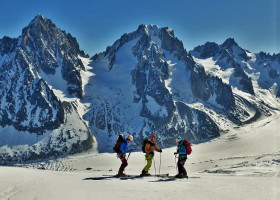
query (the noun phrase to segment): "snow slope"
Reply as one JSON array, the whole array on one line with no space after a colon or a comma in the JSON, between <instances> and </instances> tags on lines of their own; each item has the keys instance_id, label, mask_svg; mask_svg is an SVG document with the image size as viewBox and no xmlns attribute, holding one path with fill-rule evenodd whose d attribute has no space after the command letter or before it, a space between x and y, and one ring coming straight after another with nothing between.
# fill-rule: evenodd
<instances>
[{"instance_id":1,"label":"snow slope","mask_svg":"<svg viewBox=\"0 0 280 200\"><path fill-rule=\"evenodd\" d=\"M50 160L26 164L15 167L0 167L0 199L99 199L187 199L224 199L236 200L247 199L262 199L276 200L280 198L280 135L278 130L280 121L279 114L272 117L266 118L254 124L230 130L230 132L214 140L193 146L193 152L187 162L186 167L190 179L169 179L150 177L123 180L103 177L104 174L115 175L121 163L114 154L107 153L99 154L91 151L81 154L73 155L55 160ZM164 149L162 154L155 153L155 165L158 174L161 154L161 173L176 174L174 154L175 147ZM139 174L145 165L144 154L140 152L134 152L130 156L126 170L126 174ZM153 165L150 172L155 173ZM90 171L85 168L92 168Z\"/></svg>"},{"instance_id":2,"label":"snow slope","mask_svg":"<svg viewBox=\"0 0 280 200\"><path fill-rule=\"evenodd\" d=\"M133 91L135 91L135 86L132 85L131 76L131 71L138 61L133 57L129 57L128 55L131 51L131 49L135 44L137 40L132 40L132 41L121 47L116 55L114 67L110 70L107 69L108 64L106 60L99 60L91 64L89 59L83 58L82 60L87 70L87 73L83 72L82 74L82 78L86 84L82 87L84 87L85 96L84 99L80 101L82 106L85 105L89 105L90 107L81 113L85 120L89 122L89 126L97 139L101 145L99 146L99 150L111 148L106 146L114 142L117 136L110 138L106 137L109 131L105 128L102 130L95 127L96 125L91 122L91 117L98 118L101 114L99 113L104 113L104 117L111 118L109 122L102 118L102 123L105 123L104 127L108 127L106 123L114 124L114 122L119 123L125 122L131 126L125 129L136 131L134 132L140 132L138 124L142 124L143 118L138 117L141 110L141 105L137 104L132 106L130 102L133 102ZM93 112L92 110L96 110L98 112ZM128 114L126 116L122 113Z\"/></svg>"}]
</instances>

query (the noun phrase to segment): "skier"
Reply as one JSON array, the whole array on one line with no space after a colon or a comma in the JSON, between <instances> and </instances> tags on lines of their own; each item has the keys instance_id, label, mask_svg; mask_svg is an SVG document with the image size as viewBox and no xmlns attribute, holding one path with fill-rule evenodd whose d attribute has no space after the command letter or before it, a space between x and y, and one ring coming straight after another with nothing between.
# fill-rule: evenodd
<instances>
[{"instance_id":1,"label":"skier","mask_svg":"<svg viewBox=\"0 0 280 200\"><path fill-rule=\"evenodd\" d=\"M145 156L147 163L143 170L142 171L141 176L150 176L150 174L148 172L152 164L152 160L154 155L154 151L162 152L162 149L159 149L156 143L156 137L158 137L154 134L152 134L150 139L145 139L143 143L143 152L147 153L146 154Z\"/></svg>"},{"instance_id":2,"label":"skier","mask_svg":"<svg viewBox=\"0 0 280 200\"><path fill-rule=\"evenodd\" d=\"M186 170L184 166L185 163L187 159L187 145L186 147L187 141L190 144L186 139L181 139L183 138L180 137L176 138L177 148L177 152L173 154L179 154L177 165L178 169L178 174L174 177L179 178L188 178Z\"/></svg>"},{"instance_id":3,"label":"skier","mask_svg":"<svg viewBox=\"0 0 280 200\"><path fill-rule=\"evenodd\" d=\"M127 165L128 165L126 157L126 153L130 152L132 151L128 150L128 143L132 142L133 141L133 137L134 136L130 135L126 138L124 138L121 144L120 149L121 153L117 153L118 159L119 157L122 162L122 163L119 169L117 176L119 176L123 177L128 176L124 173L123 173Z\"/></svg>"}]
</instances>

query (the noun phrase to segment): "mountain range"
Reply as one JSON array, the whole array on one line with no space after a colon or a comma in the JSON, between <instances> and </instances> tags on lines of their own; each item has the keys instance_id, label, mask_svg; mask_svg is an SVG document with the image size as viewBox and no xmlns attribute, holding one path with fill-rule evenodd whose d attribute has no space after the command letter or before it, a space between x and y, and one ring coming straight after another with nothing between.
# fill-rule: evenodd
<instances>
[{"instance_id":1,"label":"mountain range","mask_svg":"<svg viewBox=\"0 0 280 200\"><path fill-rule=\"evenodd\" d=\"M176 37L173 30L167 27L161 28L155 25L140 25L136 31L122 35L112 46L108 46L105 51L90 57L81 50L75 37L58 28L52 21L39 14L22 30L22 34L17 38L3 37L0 42L0 165L53 157L80 152L90 149L100 152L112 151L112 146L120 133L131 134L135 137L133 144L136 148L140 146L143 139L153 133L158 134L158 142L161 147L174 146L174 138L178 136L186 137L193 143L206 141L226 133L230 127L236 128L276 113L280 107L280 54L253 53L243 49L231 37L220 45L213 42L208 42L187 52L181 40Z\"/></svg>"}]
</instances>

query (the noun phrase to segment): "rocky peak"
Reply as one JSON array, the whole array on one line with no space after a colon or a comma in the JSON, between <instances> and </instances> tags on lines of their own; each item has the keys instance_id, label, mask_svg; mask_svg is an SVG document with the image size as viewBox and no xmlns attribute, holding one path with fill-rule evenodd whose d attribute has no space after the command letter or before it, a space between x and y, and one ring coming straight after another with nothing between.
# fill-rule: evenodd
<instances>
[{"instance_id":1,"label":"rocky peak","mask_svg":"<svg viewBox=\"0 0 280 200\"><path fill-rule=\"evenodd\" d=\"M9 53L14 50L14 49L16 46L18 40L16 38L12 38L5 36L1 39L0 40L0 55L4 55Z\"/></svg>"},{"instance_id":2,"label":"rocky peak","mask_svg":"<svg viewBox=\"0 0 280 200\"><path fill-rule=\"evenodd\" d=\"M28 26L35 25L35 26L39 24L37 23L44 23L48 21L48 19L47 19L40 13L38 13L33 20L32 19Z\"/></svg>"},{"instance_id":3,"label":"rocky peak","mask_svg":"<svg viewBox=\"0 0 280 200\"><path fill-rule=\"evenodd\" d=\"M222 54L223 56L221 57L225 57L237 55L245 59L248 59L247 55L244 49L243 49L235 42L234 38L228 38L223 44L219 45L213 42L207 42L203 45L202 45L195 47L193 51L190 51L194 54L202 58L206 58L213 57L218 54Z\"/></svg>"},{"instance_id":4,"label":"rocky peak","mask_svg":"<svg viewBox=\"0 0 280 200\"><path fill-rule=\"evenodd\" d=\"M44 32L48 32L49 34L51 30L51 32L55 29L57 29L56 25L50 20L44 17L43 15L39 14L24 28L23 27L22 34L23 35L25 35L29 33L34 36L37 35L38 38L38 36L42 36L41 34L45 35L42 33Z\"/></svg>"},{"instance_id":5,"label":"rocky peak","mask_svg":"<svg viewBox=\"0 0 280 200\"><path fill-rule=\"evenodd\" d=\"M137 29L134 33L135 33L139 35L143 35L144 34L151 36L159 36L160 32L163 29L161 28L156 25L148 25L142 24L140 25L139 25Z\"/></svg>"},{"instance_id":6,"label":"rocky peak","mask_svg":"<svg viewBox=\"0 0 280 200\"><path fill-rule=\"evenodd\" d=\"M188 66L192 66L193 65L193 61L191 55L186 51L182 42L182 41L175 37L174 32L175 31L168 27L165 27L161 28L155 25L142 25L144 24L140 25L135 33L137 33L137 35L141 35L143 39L143 43L148 44L148 42L150 47L155 46L150 43L153 43L157 45L163 50L165 50L172 54L173 54L180 60L184 61Z\"/></svg>"},{"instance_id":7,"label":"rocky peak","mask_svg":"<svg viewBox=\"0 0 280 200\"><path fill-rule=\"evenodd\" d=\"M70 34L65 32L65 31L58 28L51 20L46 18L43 15L39 14L22 30L23 47L25 45L34 45L34 43L42 45L45 48L53 48L53 46L60 45L64 45L68 48L68 52L70 49L70 53L77 54L85 57L85 53L79 49L79 45L75 37L74 37ZM33 43L28 43L28 39L32 39Z\"/></svg>"},{"instance_id":8,"label":"rocky peak","mask_svg":"<svg viewBox=\"0 0 280 200\"><path fill-rule=\"evenodd\" d=\"M220 46L220 51L222 51L226 49L234 56L238 56L245 61L247 61L251 58L246 54L246 51L239 46L235 41L233 38L229 38L221 45Z\"/></svg>"},{"instance_id":9,"label":"rocky peak","mask_svg":"<svg viewBox=\"0 0 280 200\"><path fill-rule=\"evenodd\" d=\"M142 24L138 26L137 30L131 33L126 34L128 33L122 35L120 39L115 42L112 46L107 47L105 52L95 56L91 58L94 60L105 56L108 57L110 63L112 63L114 60L114 55L120 47L121 47L128 42L132 40L137 38L139 39L137 44L138 48L149 48L154 45L151 44L154 43L164 49L168 51L177 55L179 59L184 59L188 57L191 58L191 56L187 54L186 50L184 48L182 41L175 37L174 35L174 31L171 29L167 27L161 28L155 25L146 25ZM134 47L134 52L138 51ZM110 64L109 69L110 70L112 66Z\"/></svg>"},{"instance_id":10,"label":"rocky peak","mask_svg":"<svg viewBox=\"0 0 280 200\"><path fill-rule=\"evenodd\" d=\"M239 47L237 46L239 45L235 42L234 38L227 38L229 39L224 40L226 41L220 46L225 49L229 49L235 46Z\"/></svg>"},{"instance_id":11,"label":"rocky peak","mask_svg":"<svg viewBox=\"0 0 280 200\"><path fill-rule=\"evenodd\" d=\"M279 60L280 62L280 53L278 54L274 54L272 55L268 53L262 51L259 53L258 54L261 61L272 60L274 61L275 59L277 62L277 59L280 64Z\"/></svg>"},{"instance_id":12,"label":"rocky peak","mask_svg":"<svg viewBox=\"0 0 280 200\"><path fill-rule=\"evenodd\" d=\"M219 51L219 45L213 42L207 42L203 45L201 45L197 47L195 47L193 51L198 52L200 52L199 56L202 58L207 58L215 56Z\"/></svg>"},{"instance_id":13,"label":"rocky peak","mask_svg":"<svg viewBox=\"0 0 280 200\"><path fill-rule=\"evenodd\" d=\"M46 137L42 140L37 137L37 141L35 145L31 147L32 143L16 147L17 152L8 146L8 152L1 153L1 144L0 147L0 160L9 161L42 158L57 154L70 153L79 148L85 146L83 142L92 145L92 140L87 127L81 119L79 114L74 110L70 111L64 107L65 102L61 102L65 99L59 99L53 89L56 89L56 80L52 81L54 73L59 84L63 80L67 83L63 92L79 97L83 97L83 91L80 71L84 69L83 64L78 56L83 54L75 38L58 28L53 22L39 13L22 31L21 35L15 39L7 37L0 39L0 85L1 89L0 94L0 127L12 126L17 132L25 132L17 135L16 141L20 141L27 136L31 138L37 134ZM11 133L7 132L7 137ZM29 151L31 149L35 150L33 152ZM73 125L72 121L76 121Z\"/></svg>"},{"instance_id":14,"label":"rocky peak","mask_svg":"<svg viewBox=\"0 0 280 200\"><path fill-rule=\"evenodd\" d=\"M80 71L85 69L81 61L78 56L80 55L85 57L85 53L79 49L79 45L75 37L68 33L58 28L51 20L46 18L43 15L39 14L22 30L22 34L19 38L18 49L15 55L21 54L25 61L27 66L31 67L33 71L40 73L41 72L50 75L50 74L54 75L57 70L61 70L62 78L68 82L67 92L70 94L74 94L78 97L82 98L83 95Z\"/></svg>"}]
</instances>

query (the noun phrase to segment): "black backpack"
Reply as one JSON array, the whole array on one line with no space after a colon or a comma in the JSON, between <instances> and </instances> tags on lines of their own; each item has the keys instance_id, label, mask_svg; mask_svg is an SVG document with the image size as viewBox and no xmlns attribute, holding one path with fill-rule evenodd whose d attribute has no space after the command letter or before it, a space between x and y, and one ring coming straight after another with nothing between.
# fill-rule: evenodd
<instances>
[{"instance_id":1,"label":"black backpack","mask_svg":"<svg viewBox=\"0 0 280 200\"><path fill-rule=\"evenodd\" d=\"M120 134L113 147L113 150L117 153L122 153L120 149L121 145L124 140L124 135L122 134Z\"/></svg>"},{"instance_id":2,"label":"black backpack","mask_svg":"<svg viewBox=\"0 0 280 200\"><path fill-rule=\"evenodd\" d=\"M142 150L144 154L145 152L145 147L148 142L149 142L148 139L149 138L145 138L142 143Z\"/></svg>"}]
</instances>

